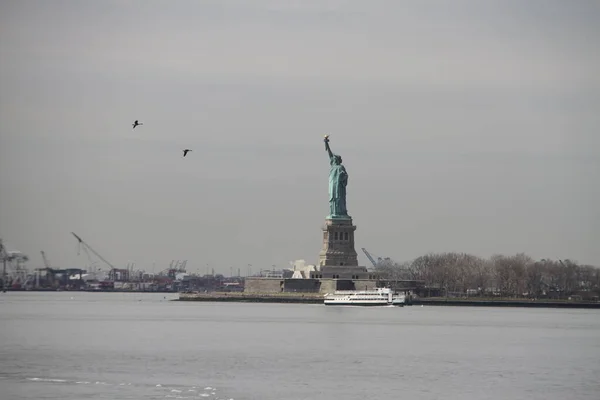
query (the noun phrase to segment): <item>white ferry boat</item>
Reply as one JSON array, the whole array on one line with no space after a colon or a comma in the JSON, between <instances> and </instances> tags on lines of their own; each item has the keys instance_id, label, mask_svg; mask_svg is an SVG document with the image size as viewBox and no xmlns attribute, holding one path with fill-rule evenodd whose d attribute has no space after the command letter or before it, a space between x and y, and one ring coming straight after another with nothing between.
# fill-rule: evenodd
<instances>
[{"instance_id":1,"label":"white ferry boat","mask_svg":"<svg viewBox=\"0 0 600 400\"><path fill-rule=\"evenodd\" d=\"M378 288L374 290L362 291L336 291L333 293L327 293L324 297L324 305L342 305L365 306L386 306L390 305L399 306L403 306L405 302L405 294L394 294L392 290L388 288Z\"/></svg>"}]
</instances>

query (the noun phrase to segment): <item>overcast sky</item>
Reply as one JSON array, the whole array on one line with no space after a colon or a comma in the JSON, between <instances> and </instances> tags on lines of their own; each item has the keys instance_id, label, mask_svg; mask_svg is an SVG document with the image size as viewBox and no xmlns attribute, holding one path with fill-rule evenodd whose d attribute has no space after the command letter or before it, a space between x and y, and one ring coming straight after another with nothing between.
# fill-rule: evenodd
<instances>
[{"instance_id":1,"label":"overcast sky","mask_svg":"<svg viewBox=\"0 0 600 400\"><path fill-rule=\"evenodd\" d=\"M90 264L69 232L74 231L117 267L134 261L137 267L159 272L174 259L188 260L188 271L228 271L288 266L290 260L303 259L316 264L321 246L321 227L328 212L328 161L322 139L329 132L333 151L341 155L349 174L348 209L357 225L356 244L362 265L368 264L360 248L403 262L428 252L459 251L484 256L525 252L536 258L568 258L600 266L600 2L592 0L354 1L232 1L59 1L4 0L0 4L0 233L9 246L31 256L30 268L42 266L41 249L56 267L84 267ZM132 130L135 118L145 124ZM180 150L193 149L184 160Z\"/></svg>"}]
</instances>

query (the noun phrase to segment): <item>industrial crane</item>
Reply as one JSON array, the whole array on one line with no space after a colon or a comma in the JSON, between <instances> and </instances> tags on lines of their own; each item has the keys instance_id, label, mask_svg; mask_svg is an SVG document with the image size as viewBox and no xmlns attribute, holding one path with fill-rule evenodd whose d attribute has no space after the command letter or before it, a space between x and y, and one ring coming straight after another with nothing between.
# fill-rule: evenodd
<instances>
[{"instance_id":1,"label":"industrial crane","mask_svg":"<svg viewBox=\"0 0 600 400\"><path fill-rule=\"evenodd\" d=\"M41 253L44 265L47 270L52 271L53 271L53 268L52 268L50 263L46 256L45 251L42 250Z\"/></svg>"},{"instance_id":2,"label":"industrial crane","mask_svg":"<svg viewBox=\"0 0 600 400\"><path fill-rule=\"evenodd\" d=\"M186 272L185 267L187 263L187 259L182 262L180 260L174 261L176 260L172 260L169 269L173 269L178 271L176 272Z\"/></svg>"},{"instance_id":3,"label":"industrial crane","mask_svg":"<svg viewBox=\"0 0 600 400\"><path fill-rule=\"evenodd\" d=\"M0 258L2 261L2 291L6 292L9 277L6 270L8 263L10 279L12 285L26 285L28 280L27 275L27 271L23 264L24 262L28 261L28 257L19 251L8 251L5 244L4 245L0 237Z\"/></svg>"},{"instance_id":4,"label":"industrial crane","mask_svg":"<svg viewBox=\"0 0 600 400\"><path fill-rule=\"evenodd\" d=\"M369 260L373 265L374 268L379 268L387 266L394 264L396 264L392 259L388 257L382 258L383 257L378 257L368 252L365 248L361 248L361 249Z\"/></svg>"},{"instance_id":5,"label":"industrial crane","mask_svg":"<svg viewBox=\"0 0 600 400\"><path fill-rule=\"evenodd\" d=\"M48 282L52 285L54 285L54 278L55 270L52 268L50 263L45 253L42 249L41 254L43 262L45 268L41 269L36 269L36 287L39 287L39 283L40 273L42 270L46 272L46 278Z\"/></svg>"},{"instance_id":6,"label":"industrial crane","mask_svg":"<svg viewBox=\"0 0 600 400\"><path fill-rule=\"evenodd\" d=\"M177 260L172 260L169 267L159 272L158 271L158 275L163 275L165 272L168 277L174 279L178 272L179 273L186 273L186 271L185 267L187 263L187 260L181 261Z\"/></svg>"},{"instance_id":7,"label":"industrial crane","mask_svg":"<svg viewBox=\"0 0 600 400\"><path fill-rule=\"evenodd\" d=\"M377 267L377 263L374 258L365 248L361 248L361 249L369 260L373 265L375 267Z\"/></svg>"},{"instance_id":8,"label":"industrial crane","mask_svg":"<svg viewBox=\"0 0 600 400\"><path fill-rule=\"evenodd\" d=\"M83 246L84 251L89 255L88 250L90 251L110 267L109 275L113 281L114 281L116 277L115 270L118 270L114 266L100 255L76 234L73 232L71 232L74 237L78 240L79 247Z\"/></svg>"},{"instance_id":9,"label":"industrial crane","mask_svg":"<svg viewBox=\"0 0 600 400\"><path fill-rule=\"evenodd\" d=\"M375 261L375 256L367 251L365 248L361 248L361 249L365 254L369 260L370 260L374 267L378 267L379 266L384 262L391 262L392 260L388 257L384 258L380 257L377 257L377 261Z\"/></svg>"}]
</instances>

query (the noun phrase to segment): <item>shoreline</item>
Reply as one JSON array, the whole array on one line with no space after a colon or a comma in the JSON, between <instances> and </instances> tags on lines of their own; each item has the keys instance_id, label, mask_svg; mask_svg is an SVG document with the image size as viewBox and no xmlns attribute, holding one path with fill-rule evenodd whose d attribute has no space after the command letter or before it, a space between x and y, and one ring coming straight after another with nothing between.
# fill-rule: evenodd
<instances>
[{"instance_id":1,"label":"shoreline","mask_svg":"<svg viewBox=\"0 0 600 400\"><path fill-rule=\"evenodd\" d=\"M495 300L461 299L429 298L413 300L413 305L446 306L451 306L490 307L537 308L560 308L583 309L600 309L600 302L577 301L563 300Z\"/></svg>"},{"instance_id":2,"label":"shoreline","mask_svg":"<svg viewBox=\"0 0 600 400\"><path fill-rule=\"evenodd\" d=\"M180 292L169 290L140 290L118 289L97 290L93 289L61 289L41 288L36 289L7 289L5 293L14 292L67 292L75 292L98 293L163 293L180 294ZM0 288L0 293L3 293L1 289Z\"/></svg>"},{"instance_id":3,"label":"shoreline","mask_svg":"<svg viewBox=\"0 0 600 400\"><path fill-rule=\"evenodd\" d=\"M487 307L508 307L531 308L567 308L590 309L600 309L600 302L595 302L560 300L505 300L473 299L419 298L421 299L414 299L410 302L406 303L405 306L454 306ZM214 292L212 293L180 293L179 298L170 301L207 302L233 302L256 303L284 303L307 304L323 304L323 295L310 293L300 294L291 293L263 294Z\"/></svg>"},{"instance_id":4,"label":"shoreline","mask_svg":"<svg viewBox=\"0 0 600 400\"><path fill-rule=\"evenodd\" d=\"M57 292L114 293L126 293L147 294L154 293L169 294L173 295L178 294L178 298L169 301L198 302L223 302L301 304L323 304L323 294L317 293L260 293L226 292L186 293L167 291L135 291L119 289L115 290L60 290ZM552 308L575 309L600 309L600 302L588 301L558 300L496 299L486 298L482 299L472 298L468 299L460 298L437 298L421 298L409 300L404 306L444 306L467 307L498 307L529 308ZM12 292L56 292L56 290L9 290L5 294Z\"/></svg>"}]
</instances>

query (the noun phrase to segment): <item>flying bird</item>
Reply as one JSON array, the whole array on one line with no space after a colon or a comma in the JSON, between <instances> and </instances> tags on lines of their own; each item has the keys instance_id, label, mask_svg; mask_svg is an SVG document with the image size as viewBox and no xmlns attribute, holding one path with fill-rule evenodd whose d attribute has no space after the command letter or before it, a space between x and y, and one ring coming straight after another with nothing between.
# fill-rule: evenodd
<instances>
[{"instance_id":1,"label":"flying bird","mask_svg":"<svg viewBox=\"0 0 600 400\"><path fill-rule=\"evenodd\" d=\"M183 154L184 158L186 156L188 152L193 151L189 149L185 149L184 151L183 149Z\"/></svg>"},{"instance_id":2,"label":"flying bird","mask_svg":"<svg viewBox=\"0 0 600 400\"><path fill-rule=\"evenodd\" d=\"M133 125L133 129L135 129L135 127L139 125L143 125L143 123L139 123L138 120L135 120L133 124L131 125Z\"/></svg>"}]
</instances>

